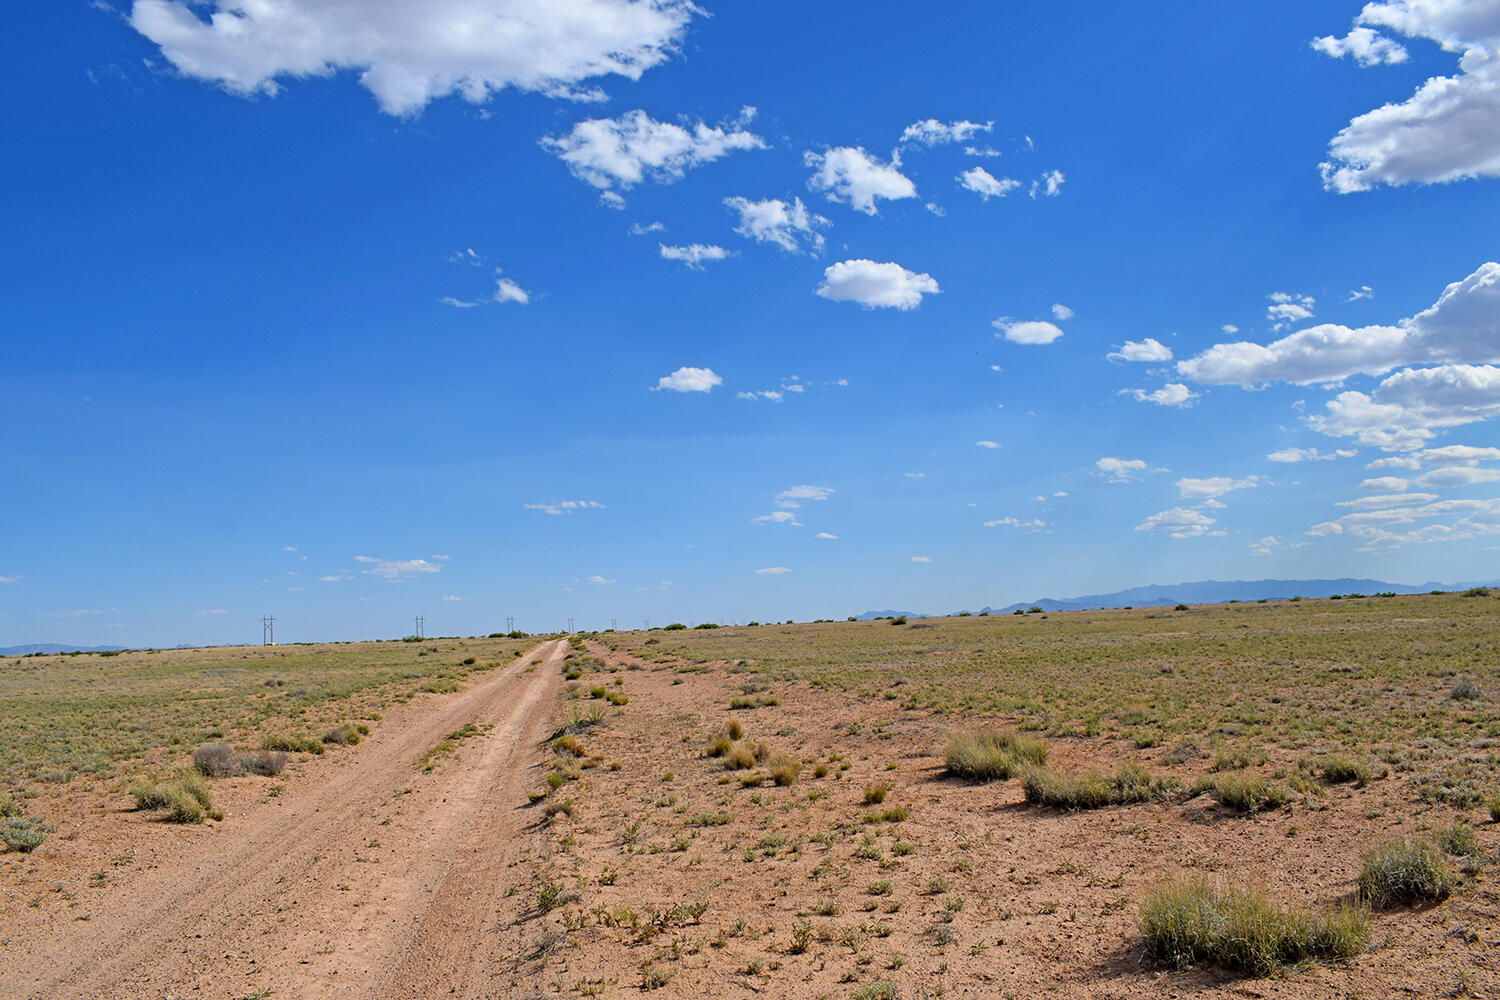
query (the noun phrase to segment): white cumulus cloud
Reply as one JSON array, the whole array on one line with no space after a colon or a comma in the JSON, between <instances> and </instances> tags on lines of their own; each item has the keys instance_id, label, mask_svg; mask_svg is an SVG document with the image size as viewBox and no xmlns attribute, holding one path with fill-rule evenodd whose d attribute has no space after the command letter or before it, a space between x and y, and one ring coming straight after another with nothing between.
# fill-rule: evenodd
<instances>
[{"instance_id":1,"label":"white cumulus cloud","mask_svg":"<svg viewBox=\"0 0 1500 1000\"><path fill-rule=\"evenodd\" d=\"M1314 461L1331 461L1336 459L1353 457L1358 453L1354 450L1340 449L1332 453L1324 453L1315 448L1286 448L1271 453L1266 457L1271 461L1281 463L1296 463Z\"/></svg>"},{"instance_id":2,"label":"white cumulus cloud","mask_svg":"<svg viewBox=\"0 0 1500 1000\"><path fill-rule=\"evenodd\" d=\"M816 291L816 295L835 301L854 301L867 308L892 308L908 310L918 308L925 294L937 294L941 291L936 280L926 273L917 273L892 262L878 262L867 259L850 259L829 266L825 269L823 282Z\"/></svg>"},{"instance_id":3,"label":"white cumulus cloud","mask_svg":"<svg viewBox=\"0 0 1500 1000\"><path fill-rule=\"evenodd\" d=\"M1275 381L1305 384L1336 382L1357 374L1381 375L1403 365L1452 362L1489 363L1500 362L1500 263L1486 262L1464 279L1449 284L1433 306L1392 326L1371 326L1355 329L1335 324L1318 324L1265 345L1243 342L1217 344L1194 358L1178 362L1178 372L1201 383L1252 385Z\"/></svg>"},{"instance_id":4,"label":"white cumulus cloud","mask_svg":"<svg viewBox=\"0 0 1500 1000\"><path fill-rule=\"evenodd\" d=\"M1103 457L1096 461L1095 466L1098 474L1102 476L1108 482L1120 483L1131 482L1137 478L1136 474L1144 471L1147 467L1147 463L1143 460L1137 459L1127 460L1114 457Z\"/></svg>"},{"instance_id":5,"label":"white cumulus cloud","mask_svg":"<svg viewBox=\"0 0 1500 1000\"><path fill-rule=\"evenodd\" d=\"M668 184L681 178L688 170L714 161L732 152L764 148L765 141L745 128L753 117L754 109L745 108L737 119L711 126L701 121L678 123L656 121L641 109L630 111L615 118L592 119L577 123L567 135L543 138L542 146L556 154L578 178L601 190L628 189L646 180Z\"/></svg>"},{"instance_id":6,"label":"white cumulus cloud","mask_svg":"<svg viewBox=\"0 0 1500 1000\"><path fill-rule=\"evenodd\" d=\"M720 246L695 243L688 245L673 245L659 244L660 256L664 259L682 262L690 269L702 271L704 262L722 260L730 255L726 249Z\"/></svg>"},{"instance_id":7,"label":"white cumulus cloud","mask_svg":"<svg viewBox=\"0 0 1500 1000\"><path fill-rule=\"evenodd\" d=\"M354 557L355 561L370 566L360 572L369 575L373 575L386 582L397 582L411 577L437 573L442 567L422 559L398 560L389 560L360 555Z\"/></svg>"},{"instance_id":8,"label":"white cumulus cloud","mask_svg":"<svg viewBox=\"0 0 1500 1000\"><path fill-rule=\"evenodd\" d=\"M1120 390L1140 402L1146 402L1161 406L1184 408L1192 405L1193 400L1199 398L1200 394L1191 391L1184 383L1167 383L1162 388L1149 392L1139 388Z\"/></svg>"},{"instance_id":9,"label":"white cumulus cloud","mask_svg":"<svg viewBox=\"0 0 1500 1000\"><path fill-rule=\"evenodd\" d=\"M1126 341L1118 350L1107 355L1107 359L1116 362L1158 362L1171 360L1174 354L1170 348L1153 338L1148 337L1141 341Z\"/></svg>"},{"instance_id":10,"label":"white cumulus cloud","mask_svg":"<svg viewBox=\"0 0 1500 1000\"><path fill-rule=\"evenodd\" d=\"M918 144L930 147L938 145L969 141L980 132L990 132L993 128L993 122L979 123L966 120L959 120L946 123L930 118L911 124L905 128L899 140L901 145Z\"/></svg>"},{"instance_id":11,"label":"white cumulus cloud","mask_svg":"<svg viewBox=\"0 0 1500 1000\"><path fill-rule=\"evenodd\" d=\"M160 47L163 57L184 75L213 82L238 95L277 94L286 78L328 77L342 71L358 71L360 81L387 114L417 115L430 101L455 93L477 105L506 89L584 100L603 99L597 88L579 85L612 74L634 80L675 53L691 19L701 10L687 0L426 0L420 3L397 0L135 0L128 18L133 28Z\"/></svg>"},{"instance_id":12,"label":"white cumulus cloud","mask_svg":"<svg viewBox=\"0 0 1500 1000\"><path fill-rule=\"evenodd\" d=\"M1173 538L1186 538L1202 536L1216 523L1215 519L1194 508L1176 507L1152 515L1140 524L1136 525L1134 530L1166 534Z\"/></svg>"},{"instance_id":13,"label":"white cumulus cloud","mask_svg":"<svg viewBox=\"0 0 1500 1000\"><path fill-rule=\"evenodd\" d=\"M665 390L677 392L708 392L723 383L723 378L708 368L704 368L684 366L667 375L660 378L652 391Z\"/></svg>"},{"instance_id":14,"label":"white cumulus cloud","mask_svg":"<svg viewBox=\"0 0 1500 1000\"><path fill-rule=\"evenodd\" d=\"M1342 194L1370 190L1381 185L1429 184L1500 175L1500 31L1500 6L1492 0L1390 0L1367 3L1356 19L1356 28L1343 38L1316 38L1313 47L1332 56L1352 55L1363 66L1405 61L1405 48L1379 32L1384 29L1411 38L1436 42L1445 52L1458 54L1458 73L1428 79L1403 102L1387 104L1355 117L1329 141L1329 159L1319 165L1325 188Z\"/></svg>"},{"instance_id":15,"label":"white cumulus cloud","mask_svg":"<svg viewBox=\"0 0 1500 1000\"><path fill-rule=\"evenodd\" d=\"M805 165L816 168L808 183L810 189L823 192L830 200L849 203L858 211L870 215L877 214L876 199L896 200L917 197L915 184L899 171L899 161L889 164L883 163L862 148L837 147L822 153L809 151L804 154Z\"/></svg>"},{"instance_id":16,"label":"white cumulus cloud","mask_svg":"<svg viewBox=\"0 0 1500 1000\"><path fill-rule=\"evenodd\" d=\"M1181 478L1175 484L1182 498L1201 499L1216 498L1234 490L1258 487L1261 483L1260 477L1253 476L1241 479L1234 479L1233 477Z\"/></svg>"},{"instance_id":17,"label":"white cumulus cloud","mask_svg":"<svg viewBox=\"0 0 1500 1000\"><path fill-rule=\"evenodd\" d=\"M1035 199L1042 197L1055 197L1060 194L1062 186L1066 179L1064 173L1060 170L1045 171L1039 180L1033 182L1030 189L1030 198Z\"/></svg>"},{"instance_id":18,"label":"white cumulus cloud","mask_svg":"<svg viewBox=\"0 0 1500 1000\"><path fill-rule=\"evenodd\" d=\"M1020 187L1021 182L1012 178L996 178L983 168L977 166L963 172L956 178L960 187L977 194L986 201L993 197L1004 197L1010 192Z\"/></svg>"},{"instance_id":19,"label":"white cumulus cloud","mask_svg":"<svg viewBox=\"0 0 1500 1000\"><path fill-rule=\"evenodd\" d=\"M777 198L754 201L737 196L724 199L724 204L739 215L740 222L734 231L744 237L775 245L788 252L820 254L824 250L825 238L818 230L832 225L830 220L809 211L798 197L790 204Z\"/></svg>"},{"instance_id":20,"label":"white cumulus cloud","mask_svg":"<svg viewBox=\"0 0 1500 1000\"><path fill-rule=\"evenodd\" d=\"M1001 317L991 322L992 327L1000 331L996 336L1017 344L1030 345L1043 345L1052 343L1063 336L1063 331L1057 326L1049 321L1033 320L1029 321L1017 320L1007 317Z\"/></svg>"}]
</instances>

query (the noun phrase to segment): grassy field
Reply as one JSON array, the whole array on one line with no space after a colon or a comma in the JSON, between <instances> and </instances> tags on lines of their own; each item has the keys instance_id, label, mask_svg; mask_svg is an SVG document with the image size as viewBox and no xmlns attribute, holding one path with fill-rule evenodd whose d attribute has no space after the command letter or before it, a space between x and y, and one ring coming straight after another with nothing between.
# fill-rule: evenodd
<instances>
[{"instance_id":1,"label":"grassy field","mask_svg":"<svg viewBox=\"0 0 1500 1000\"><path fill-rule=\"evenodd\" d=\"M1274 976L1279 997L1385 996L1401 983L1421 995L1492 995L1500 986L1489 925L1500 899L1490 878L1500 811L1500 597L1448 594L984 617L680 629L594 635L570 662L565 720L622 684L630 705L559 741L544 797L554 851L536 878L537 919L519 959L529 975L565 996L644 990L686 998L736 987L790 997L1026 996L1044 987L1058 996L1242 996L1244 977Z\"/></svg>"},{"instance_id":2,"label":"grassy field","mask_svg":"<svg viewBox=\"0 0 1500 1000\"><path fill-rule=\"evenodd\" d=\"M962 720L997 718L1045 736L1127 741L1142 749L1187 739L1257 757L1272 749L1296 752L1346 749L1377 758L1397 771L1421 774L1420 794L1472 806L1497 780L1495 751L1500 744L1500 682L1500 597L1450 595L1368 597L1207 606L1180 611L1152 609L914 620L899 626L886 621L635 632L609 643L621 651L691 670L717 663L779 683L798 683L863 699L893 700L902 708ZM849 722L858 725L861 714L852 701Z\"/></svg>"},{"instance_id":3,"label":"grassy field","mask_svg":"<svg viewBox=\"0 0 1500 1000\"><path fill-rule=\"evenodd\" d=\"M0 787L24 796L38 784L71 783L78 775L106 780L168 764L205 743L224 741L256 746L269 734L310 734L315 739L326 728L358 718L377 719L382 706L422 691L455 691L469 673L510 662L518 652L535 644L535 639L436 640L425 641L217 648L21 657L0 659Z\"/></svg>"}]
</instances>

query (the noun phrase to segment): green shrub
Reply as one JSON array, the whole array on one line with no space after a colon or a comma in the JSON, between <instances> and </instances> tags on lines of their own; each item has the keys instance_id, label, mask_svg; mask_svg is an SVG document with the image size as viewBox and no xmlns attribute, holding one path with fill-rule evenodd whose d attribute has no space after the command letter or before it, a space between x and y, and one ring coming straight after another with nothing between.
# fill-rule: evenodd
<instances>
[{"instance_id":1,"label":"green shrub","mask_svg":"<svg viewBox=\"0 0 1500 1000\"><path fill-rule=\"evenodd\" d=\"M6 815L0 826L0 840L9 850L21 853L30 853L42 844L55 827L39 818L20 815Z\"/></svg>"},{"instance_id":2,"label":"green shrub","mask_svg":"<svg viewBox=\"0 0 1500 1000\"><path fill-rule=\"evenodd\" d=\"M866 805L871 805L883 803L889 791L890 786L884 783L879 783L866 787L863 792L863 803Z\"/></svg>"},{"instance_id":3,"label":"green shrub","mask_svg":"<svg viewBox=\"0 0 1500 1000\"><path fill-rule=\"evenodd\" d=\"M291 752L304 752L316 755L321 755L325 749L322 741L306 734L267 734L261 738L261 749L272 751Z\"/></svg>"},{"instance_id":4,"label":"green shrub","mask_svg":"<svg viewBox=\"0 0 1500 1000\"><path fill-rule=\"evenodd\" d=\"M731 770L739 770L751 768L758 762L754 750L747 746L740 744L733 746L725 756L725 768Z\"/></svg>"},{"instance_id":5,"label":"green shrub","mask_svg":"<svg viewBox=\"0 0 1500 1000\"><path fill-rule=\"evenodd\" d=\"M779 754L769 759L768 770L771 778L776 785L785 787L794 784L800 775L802 767L800 762L788 756Z\"/></svg>"},{"instance_id":6,"label":"green shrub","mask_svg":"<svg viewBox=\"0 0 1500 1000\"><path fill-rule=\"evenodd\" d=\"M993 728L982 728L977 730L950 734L945 747L946 768L949 772L958 776L981 781L1006 780L1018 773L1027 765L1044 765L1049 752L1043 740Z\"/></svg>"},{"instance_id":7,"label":"green shrub","mask_svg":"<svg viewBox=\"0 0 1500 1000\"><path fill-rule=\"evenodd\" d=\"M205 777L197 771L183 770L175 779L159 784L139 783L130 791L137 809L143 811L167 811L167 821L185 823L198 823L209 817L220 818L212 807L209 785Z\"/></svg>"},{"instance_id":8,"label":"green shrub","mask_svg":"<svg viewBox=\"0 0 1500 1000\"><path fill-rule=\"evenodd\" d=\"M1344 907L1329 915L1287 908L1271 901L1258 889L1239 887L1215 887L1201 879L1171 882L1151 892L1141 904L1140 925L1149 959L1178 967L1200 962L1214 963L1257 975L1266 975L1308 959L1340 960L1353 958L1365 950L1369 941L1368 919L1364 909Z\"/></svg>"},{"instance_id":9,"label":"green shrub","mask_svg":"<svg viewBox=\"0 0 1500 1000\"><path fill-rule=\"evenodd\" d=\"M1193 796L1207 792L1222 806L1243 813L1253 813L1282 806L1287 801L1288 789L1258 776L1233 773L1202 776L1190 789Z\"/></svg>"},{"instance_id":10,"label":"green shrub","mask_svg":"<svg viewBox=\"0 0 1500 1000\"><path fill-rule=\"evenodd\" d=\"M1485 803L1488 813L1492 822L1500 823L1500 791L1489 796Z\"/></svg>"},{"instance_id":11,"label":"green shrub","mask_svg":"<svg viewBox=\"0 0 1500 1000\"><path fill-rule=\"evenodd\" d=\"M1459 857L1473 857L1482 852L1473 828L1463 821L1457 821L1438 831L1434 839L1437 846L1449 855Z\"/></svg>"},{"instance_id":12,"label":"green shrub","mask_svg":"<svg viewBox=\"0 0 1500 1000\"><path fill-rule=\"evenodd\" d=\"M1403 903L1445 899L1453 891L1455 881L1442 851L1437 844L1428 841L1396 839L1372 848L1364 852L1358 883L1358 896L1378 910Z\"/></svg>"},{"instance_id":13,"label":"green shrub","mask_svg":"<svg viewBox=\"0 0 1500 1000\"><path fill-rule=\"evenodd\" d=\"M322 739L322 743L346 746L357 745L360 741L361 737L369 732L368 725L347 723L324 732Z\"/></svg>"},{"instance_id":14,"label":"green shrub","mask_svg":"<svg viewBox=\"0 0 1500 1000\"><path fill-rule=\"evenodd\" d=\"M1327 754L1319 759L1316 766L1324 781L1333 784L1352 782L1358 787L1364 787L1372 778L1372 769L1368 762L1343 754Z\"/></svg>"}]
</instances>

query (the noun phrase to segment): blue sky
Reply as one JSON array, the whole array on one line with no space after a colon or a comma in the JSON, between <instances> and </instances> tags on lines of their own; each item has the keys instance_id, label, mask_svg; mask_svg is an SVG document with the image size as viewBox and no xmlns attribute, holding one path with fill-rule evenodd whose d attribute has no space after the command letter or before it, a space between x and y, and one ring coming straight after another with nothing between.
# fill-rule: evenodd
<instances>
[{"instance_id":1,"label":"blue sky","mask_svg":"<svg viewBox=\"0 0 1500 1000\"><path fill-rule=\"evenodd\" d=\"M1404 582L1492 577L1500 540L1500 245L1500 2L1276 3L1257 5L910 5L699 4L660 0L206 3L114 0L31 5L14 35L1 200L6 488L0 500L0 643L158 644L258 641L258 617L275 613L281 641L403 635L419 613L435 635L560 626L833 617L889 606L938 611L1192 579L1365 576Z\"/></svg>"}]
</instances>

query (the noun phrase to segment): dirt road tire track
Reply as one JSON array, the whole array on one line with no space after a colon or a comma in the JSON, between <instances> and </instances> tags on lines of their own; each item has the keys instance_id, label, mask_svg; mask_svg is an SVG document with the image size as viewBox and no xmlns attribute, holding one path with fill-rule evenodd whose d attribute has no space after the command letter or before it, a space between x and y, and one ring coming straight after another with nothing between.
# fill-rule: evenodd
<instances>
[{"instance_id":1,"label":"dirt road tire track","mask_svg":"<svg viewBox=\"0 0 1500 1000\"><path fill-rule=\"evenodd\" d=\"M516 937L502 943L500 932L520 918L529 883L525 863L545 838L527 836L537 817L526 805L556 701L565 643L552 642L481 679L455 698L438 702L399 728L383 723L372 737L273 798L210 829L175 862L138 875L83 921L63 926L35 947L7 948L0 961L0 996L37 998L244 997L270 990L273 997L479 997L496 995L499 954L514 953ZM492 726L429 774L419 774L414 762L446 735L471 721Z\"/></svg>"}]
</instances>

